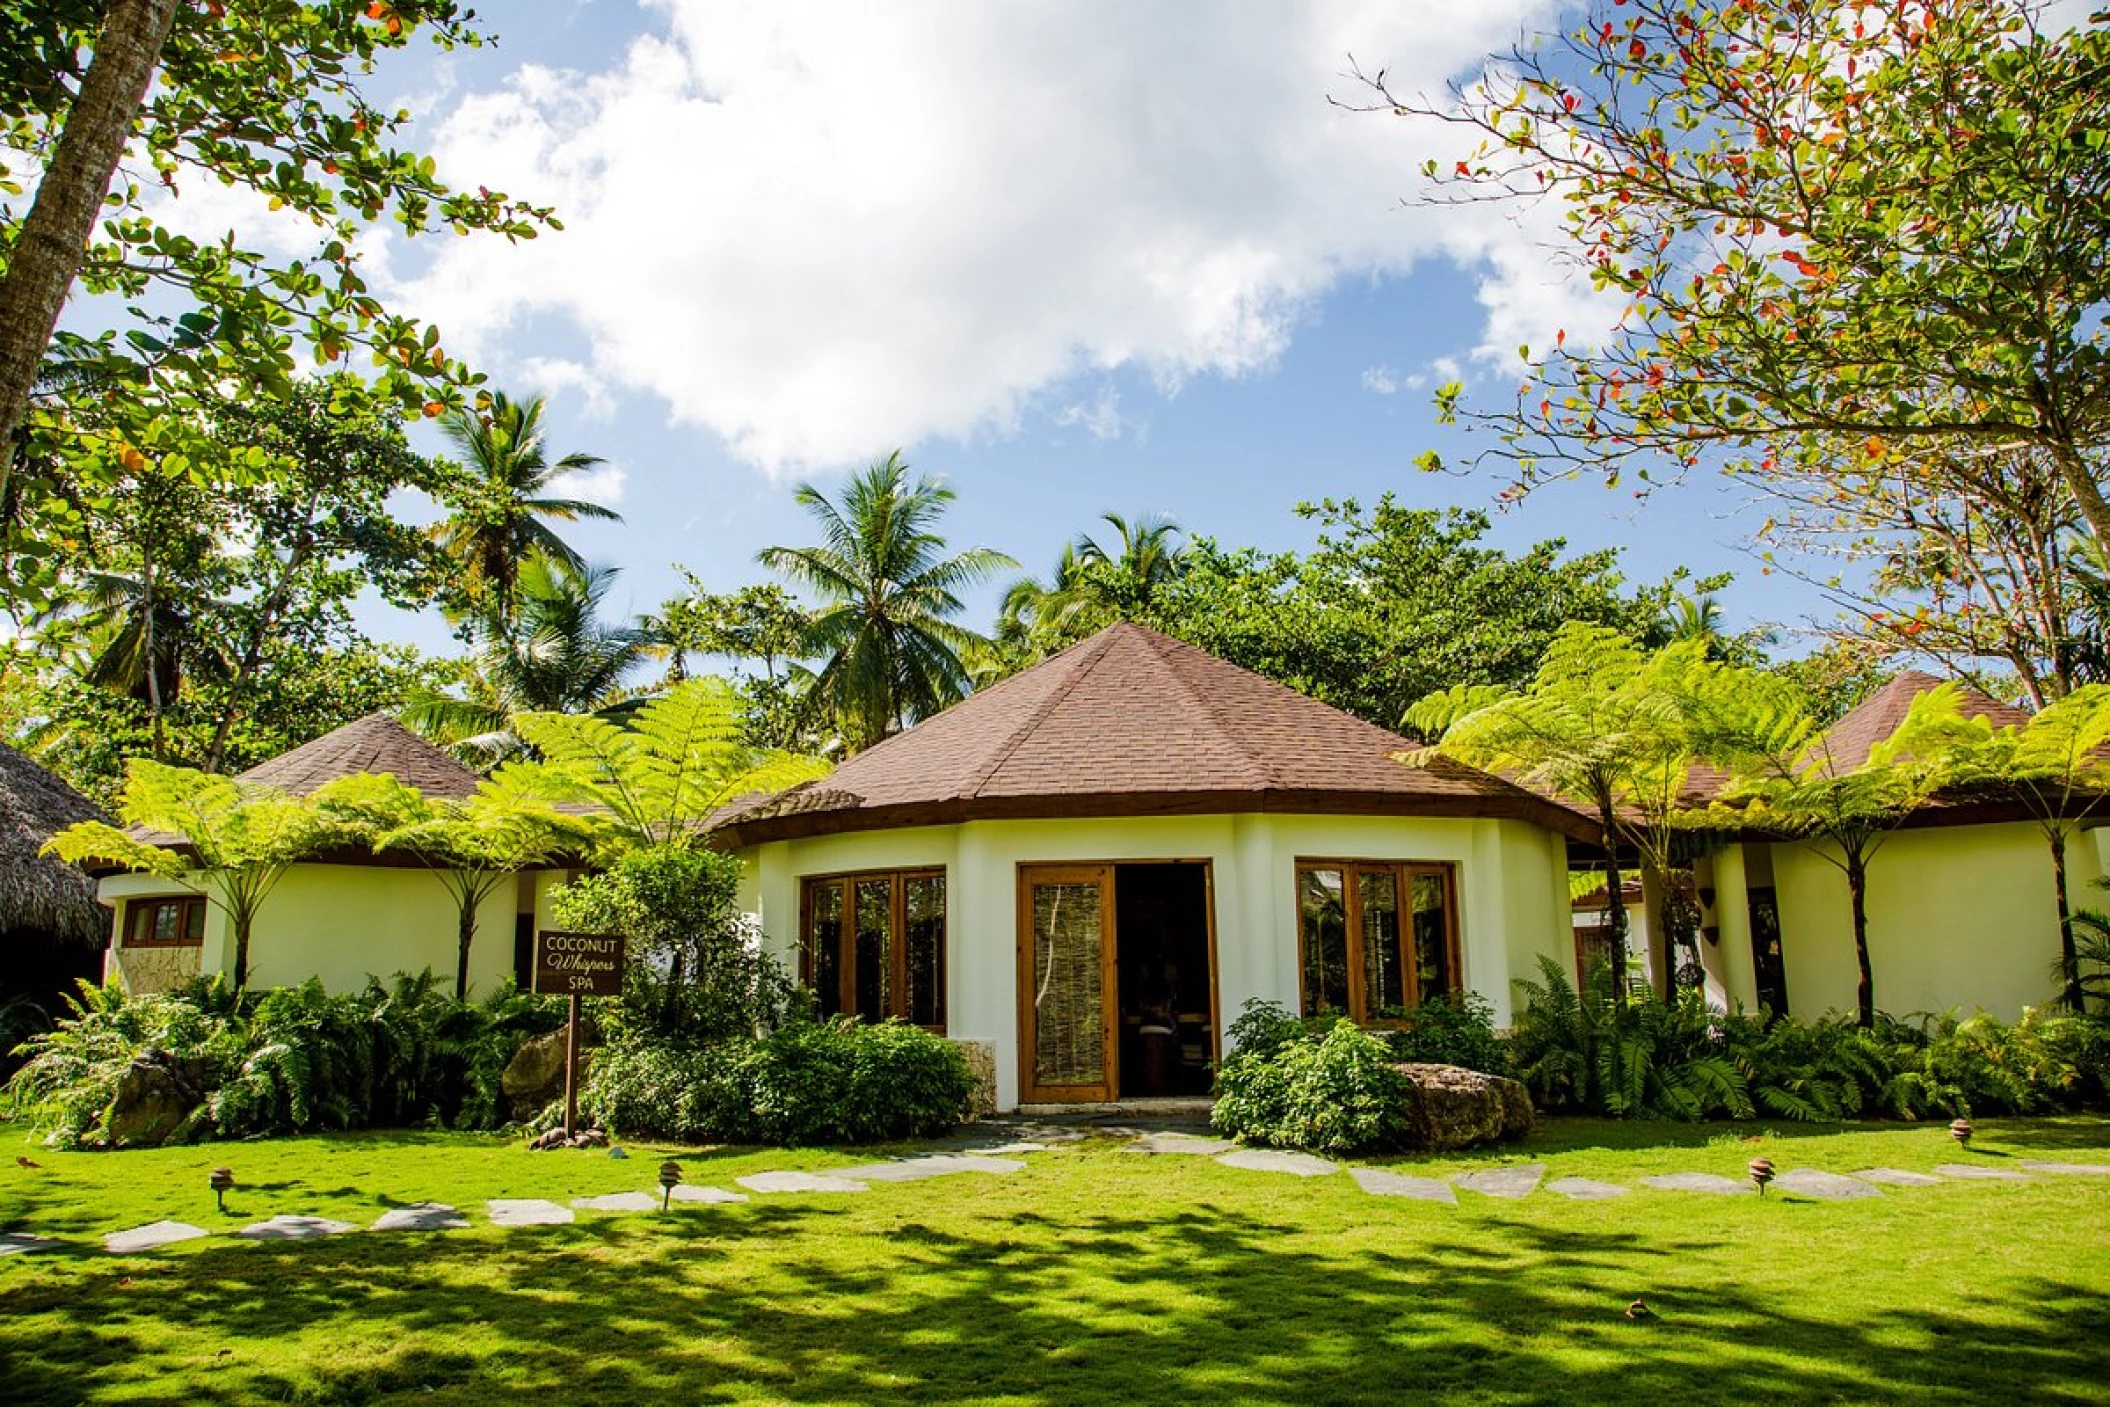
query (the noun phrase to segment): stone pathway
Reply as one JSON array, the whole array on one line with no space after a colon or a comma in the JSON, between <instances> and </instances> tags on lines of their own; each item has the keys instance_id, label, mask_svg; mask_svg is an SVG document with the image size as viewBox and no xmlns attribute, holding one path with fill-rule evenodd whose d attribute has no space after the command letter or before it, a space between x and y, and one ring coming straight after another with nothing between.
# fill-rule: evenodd
<instances>
[{"instance_id":1,"label":"stone pathway","mask_svg":"<svg viewBox=\"0 0 2110 1407\"><path fill-rule=\"evenodd\" d=\"M371 1223L371 1229L377 1231L409 1230L414 1231L431 1231L468 1228L469 1222L453 1207L446 1204L428 1202L393 1209Z\"/></svg>"},{"instance_id":2,"label":"stone pathway","mask_svg":"<svg viewBox=\"0 0 2110 1407\"><path fill-rule=\"evenodd\" d=\"M1234 1140L1179 1132L1147 1133L1122 1149L1124 1153L1158 1155L1194 1155L1213 1156L1231 1151L1236 1147Z\"/></svg>"},{"instance_id":3,"label":"stone pathway","mask_svg":"<svg viewBox=\"0 0 2110 1407\"><path fill-rule=\"evenodd\" d=\"M355 1224L317 1217L293 1215L281 1215L251 1225L232 1233L235 1237L255 1241L306 1240L347 1233L359 1229Z\"/></svg>"},{"instance_id":4,"label":"stone pathway","mask_svg":"<svg viewBox=\"0 0 2110 1407\"><path fill-rule=\"evenodd\" d=\"M579 1209L610 1212L647 1212L661 1210L661 1199L643 1192L625 1192L587 1197L573 1198L571 1206Z\"/></svg>"},{"instance_id":5,"label":"stone pathway","mask_svg":"<svg viewBox=\"0 0 2110 1407\"><path fill-rule=\"evenodd\" d=\"M1629 1189L1619 1185L1581 1177L1561 1177L1544 1184L1547 1190L1572 1200L1608 1200L1628 1194Z\"/></svg>"},{"instance_id":6,"label":"stone pathway","mask_svg":"<svg viewBox=\"0 0 2110 1407\"><path fill-rule=\"evenodd\" d=\"M1640 1180L1644 1185L1662 1190L1721 1195L1748 1194L1755 1191L1751 1184L1713 1174L1694 1172L1681 1172L1663 1175L1645 1176Z\"/></svg>"},{"instance_id":7,"label":"stone pathway","mask_svg":"<svg viewBox=\"0 0 2110 1407\"><path fill-rule=\"evenodd\" d=\"M1376 1169L1358 1167L1349 1169L1352 1179L1367 1194L1445 1203L1455 1205L1457 1200L1450 1183L1442 1179L1416 1176Z\"/></svg>"},{"instance_id":8,"label":"stone pathway","mask_svg":"<svg viewBox=\"0 0 2110 1407\"><path fill-rule=\"evenodd\" d=\"M542 1199L491 1199L486 1204L488 1219L494 1226L523 1226L572 1224L576 1219L575 1212L554 1202Z\"/></svg>"},{"instance_id":9,"label":"stone pathway","mask_svg":"<svg viewBox=\"0 0 2110 1407\"><path fill-rule=\"evenodd\" d=\"M134 1254L189 1240L202 1238L211 1234L203 1229L186 1223L164 1220L146 1225L108 1234L104 1238L105 1249L112 1254Z\"/></svg>"},{"instance_id":10,"label":"stone pathway","mask_svg":"<svg viewBox=\"0 0 2110 1407\"><path fill-rule=\"evenodd\" d=\"M1907 1187L1939 1186L1944 1180L1931 1175L1890 1168L1872 1168L1853 1173L1854 1177L1870 1183Z\"/></svg>"},{"instance_id":11,"label":"stone pathway","mask_svg":"<svg viewBox=\"0 0 2110 1407\"><path fill-rule=\"evenodd\" d=\"M1301 1177L1327 1176L1336 1171L1336 1163L1307 1153L1267 1148L1238 1148L1216 1156L1214 1160L1222 1165L1253 1171L1286 1173Z\"/></svg>"},{"instance_id":12,"label":"stone pathway","mask_svg":"<svg viewBox=\"0 0 2110 1407\"><path fill-rule=\"evenodd\" d=\"M1948 1178L1963 1179L2025 1181L2023 1173L1977 1164L1944 1163L1935 1165L1934 1172Z\"/></svg>"},{"instance_id":13,"label":"stone pathway","mask_svg":"<svg viewBox=\"0 0 2110 1407\"><path fill-rule=\"evenodd\" d=\"M970 1154L934 1154L902 1158L874 1164L831 1170L831 1177L857 1182L909 1182L968 1173L1003 1175L1025 1170L1027 1164L1017 1160Z\"/></svg>"},{"instance_id":14,"label":"stone pathway","mask_svg":"<svg viewBox=\"0 0 2110 1407\"><path fill-rule=\"evenodd\" d=\"M1841 1200L1881 1197L1878 1187L1858 1178L1806 1168L1794 1168L1778 1174L1768 1190L1821 1200Z\"/></svg>"},{"instance_id":15,"label":"stone pathway","mask_svg":"<svg viewBox=\"0 0 2110 1407\"><path fill-rule=\"evenodd\" d=\"M2029 1172L2059 1175L2099 1176L2110 1176L2110 1165L2080 1164L2066 1162L2024 1159L2020 1165Z\"/></svg>"},{"instance_id":16,"label":"stone pathway","mask_svg":"<svg viewBox=\"0 0 2110 1407\"><path fill-rule=\"evenodd\" d=\"M677 1185L672 1192L672 1202L695 1204L744 1204L750 1200L748 1196L711 1186L693 1185Z\"/></svg>"},{"instance_id":17,"label":"stone pathway","mask_svg":"<svg viewBox=\"0 0 2110 1407\"><path fill-rule=\"evenodd\" d=\"M736 1179L737 1184L757 1193L795 1193L808 1192L841 1193L870 1191L868 1183L840 1177L792 1171L773 1171L754 1174Z\"/></svg>"},{"instance_id":18,"label":"stone pathway","mask_svg":"<svg viewBox=\"0 0 2110 1407\"><path fill-rule=\"evenodd\" d=\"M1536 1190L1545 1175L1545 1165L1536 1163L1494 1168L1456 1176L1453 1180L1457 1186L1488 1196L1508 1200L1521 1200Z\"/></svg>"},{"instance_id":19,"label":"stone pathway","mask_svg":"<svg viewBox=\"0 0 2110 1407\"><path fill-rule=\"evenodd\" d=\"M57 1241L19 1233L0 1234L0 1257L37 1252L52 1249L62 1244Z\"/></svg>"}]
</instances>

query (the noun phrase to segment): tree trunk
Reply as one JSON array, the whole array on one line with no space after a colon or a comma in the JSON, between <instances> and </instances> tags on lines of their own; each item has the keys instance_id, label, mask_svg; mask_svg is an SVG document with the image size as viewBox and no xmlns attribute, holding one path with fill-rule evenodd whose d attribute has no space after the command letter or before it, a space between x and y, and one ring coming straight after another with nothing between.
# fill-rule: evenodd
<instances>
[{"instance_id":1,"label":"tree trunk","mask_svg":"<svg viewBox=\"0 0 2110 1407\"><path fill-rule=\"evenodd\" d=\"M1848 849L1845 868L1851 901L1853 930L1859 977L1857 989L1858 1024L1865 1029L1873 1029L1875 1009L1873 1000L1872 971L1867 938L1866 891L1866 872L1865 859L1858 850Z\"/></svg>"},{"instance_id":2,"label":"tree trunk","mask_svg":"<svg viewBox=\"0 0 2110 1407\"><path fill-rule=\"evenodd\" d=\"M0 447L10 446L24 418L30 393L68 293L77 277L105 199L182 0L112 0L90 62L0 282ZM0 499L5 497L12 454L0 453Z\"/></svg>"},{"instance_id":3,"label":"tree trunk","mask_svg":"<svg viewBox=\"0 0 2110 1407\"><path fill-rule=\"evenodd\" d=\"M219 771L235 723L240 715L241 697L260 664L263 644L285 607L294 575L306 562L309 548L305 543L294 548L276 582L262 604L249 632L235 673L230 681L212 740L199 769L208 773Z\"/></svg>"},{"instance_id":4,"label":"tree trunk","mask_svg":"<svg viewBox=\"0 0 2110 1407\"><path fill-rule=\"evenodd\" d=\"M2080 980L2078 957L2069 900L2066 855L2066 836L2062 829L2048 835L2053 862L2056 898L2061 940L2061 967L2065 1002L2072 1011L2079 1013L2084 1010L2084 995Z\"/></svg>"},{"instance_id":5,"label":"tree trunk","mask_svg":"<svg viewBox=\"0 0 2110 1407\"><path fill-rule=\"evenodd\" d=\"M477 905L474 896L464 896L458 915L458 947L455 995L457 1002L466 1001L470 956L476 929Z\"/></svg>"},{"instance_id":6,"label":"tree trunk","mask_svg":"<svg viewBox=\"0 0 2110 1407\"><path fill-rule=\"evenodd\" d=\"M1604 849L1607 880L1606 923L1612 934L1614 975L1614 998L1616 1006L1623 1009L1627 1002L1627 964L1628 952L1626 938L1628 923L1622 892L1622 880L1616 853L1616 821L1609 801L1600 801L1601 843Z\"/></svg>"},{"instance_id":7,"label":"tree trunk","mask_svg":"<svg viewBox=\"0 0 2110 1407\"><path fill-rule=\"evenodd\" d=\"M245 990L248 974L248 957L251 933L252 915L243 908L238 908L233 915L234 923L235 952L233 978L235 990L238 994Z\"/></svg>"},{"instance_id":8,"label":"tree trunk","mask_svg":"<svg viewBox=\"0 0 2110 1407\"><path fill-rule=\"evenodd\" d=\"M2106 550L2110 550L2110 501L2106 501L2090 464L2069 440L2059 440L2049 446L2052 458L2094 540Z\"/></svg>"}]
</instances>

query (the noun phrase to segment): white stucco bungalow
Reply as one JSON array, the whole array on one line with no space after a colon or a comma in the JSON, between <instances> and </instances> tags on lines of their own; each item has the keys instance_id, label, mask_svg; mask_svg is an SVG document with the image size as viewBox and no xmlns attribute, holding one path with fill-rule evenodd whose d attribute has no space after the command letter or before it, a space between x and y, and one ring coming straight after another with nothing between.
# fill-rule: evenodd
<instances>
[{"instance_id":1,"label":"white stucco bungalow","mask_svg":"<svg viewBox=\"0 0 2110 1407\"><path fill-rule=\"evenodd\" d=\"M818 991L824 1011L908 1020L994 1049L998 1106L1205 1093L1226 1026L1255 998L1306 1011L1337 1009L1363 1020L1462 988L1482 993L1507 1025L1515 977L1535 974L1538 955L1571 956L1567 843L1590 835L1580 815L1498 778L1446 760L1411 768L1393 759L1409 741L1153 631L1122 623L850 759L829 778L738 808L719 818L718 840L747 860L744 900L759 916L766 941Z\"/></svg>"}]
</instances>

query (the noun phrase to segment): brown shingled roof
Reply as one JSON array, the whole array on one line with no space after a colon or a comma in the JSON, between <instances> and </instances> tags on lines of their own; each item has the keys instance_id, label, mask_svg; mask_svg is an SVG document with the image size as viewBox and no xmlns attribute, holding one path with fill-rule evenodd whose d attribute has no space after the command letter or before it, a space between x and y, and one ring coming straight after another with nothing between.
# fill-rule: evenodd
<instances>
[{"instance_id":1,"label":"brown shingled roof","mask_svg":"<svg viewBox=\"0 0 2110 1407\"><path fill-rule=\"evenodd\" d=\"M1413 768L1392 759L1414 742L1148 629L1123 622L851 758L826 779L741 808L720 822L720 842L736 846L801 835L991 818L1219 813L1253 811L1519 818L1585 838L1590 828L1579 814L1484 772L1441 758Z\"/></svg>"},{"instance_id":2,"label":"brown shingled roof","mask_svg":"<svg viewBox=\"0 0 2110 1407\"><path fill-rule=\"evenodd\" d=\"M413 733L387 714L377 713L363 717L240 774L240 780L271 786L302 797L339 778L366 773L388 773L432 799L464 799L475 792L479 779L447 753Z\"/></svg>"},{"instance_id":3,"label":"brown shingled roof","mask_svg":"<svg viewBox=\"0 0 2110 1407\"><path fill-rule=\"evenodd\" d=\"M1947 682L1917 670L1900 673L1861 704L1848 712L1826 733L1820 753L1828 758L1828 768L1834 775L1856 769L1866 763L1875 747L1893 735L1904 721L1916 697ZM2021 709L1998 701L1968 685L1961 686L1960 713L1965 718L1985 717L1996 730L2028 723L2029 715Z\"/></svg>"}]
</instances>

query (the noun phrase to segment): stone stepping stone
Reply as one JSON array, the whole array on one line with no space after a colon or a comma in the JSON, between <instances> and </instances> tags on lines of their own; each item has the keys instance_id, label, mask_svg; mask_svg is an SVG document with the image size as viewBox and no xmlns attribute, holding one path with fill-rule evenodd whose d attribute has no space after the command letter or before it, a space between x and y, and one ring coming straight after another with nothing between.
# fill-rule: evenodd
<instances>
[{"instance_id":1,"label":"stone stepping stone","mask_svg":"<svg viewBox=\"0 0 2110 1407\"><path fill-rule=\"evenodd\" d=\"M1215 1156L1215 1161L1223 1165L1252 1171L1285 1173L1301 1177L1326 1176L1336 1171L1336 1164L1310 1154L1284 1150L1256 1148L1242 1148Z\"/></svg>"},{"instance_id":2,"label":"stone stepping stone","mask_svg":"<svg viewBox=\"0 0 2110 1407\"><path fill-rule=\"evenodd\" d=\"M1349 1173L1361 1190L1370 1195L1397 1197L1456 1205L1457 1200L1451 1185L1443 1179L1422 1177L1370 1168L1350 1168Z\"/></svg>"},{"instance_id":3,"label":"stone stepping stone","mask_svg":"<svg viewBox=\"0 0 2110 1407\"><path fill-rule=\"evenodd\" d=\"M1492 1197L1511 1200L1522 1200L1537 1189L1546 1172L1545 1165L1535 1163L1491 1168L1452 1177L1455 1185Z\"/></svg>"},{"instance_id":4,"label":"stone stepping stone","mask_svg":"<svg viewBox=\"0 0 2110 1407\"><path fill-rule=\"evenodd\" d=\"M865 1182L873 1181L897 1183L965 1173L1007 1174L1024 1170L1026 1166L1023 1162L977 1155L934 1154L919 1156L836 1170L836 1178Z\"/></svg>"},{"instance_id":5,"label":"stone stepping stone","mask_svg":"<svg viewBox=\"0 0 2110 1407\"><path fill-rule=\"evenodd\" d=\"M1664 1190L1717 1195L1750 1194L1755 1190L1751 1184L1712 1174L1693 1172L1681 1172L1665 1175L1648 1176L1641 1179L1644 1185Z\"/></svg>"},{"instance_id":6,"label":"stone stepping stone","mask_svg":"<svg viewBox=\"0 0 2110 1407\"><path fill-rule=\"evenodd\" d=\"M843 1177L792 1171L758 1173L736 1179L737 1184L757 1193L798 1193L803 1192L832 1193L864 1192L870 1190L867 1183Z\"/></svg>"},{"instance_id":7,"label":"stone stepping stone","mask_svg":"<svg viewBox=\"0 0 2110 1407\"><path fill-rule=\"evenodd\" d=\"M282 1215L245 1227L233 1233L235 1237L255 1241L305 1240L347 1233L358 1229L355 1224L317 1217L296 1215Z\"/></svg>"},{"instance_id":8,"label":"stone stepping stone","mask_svg":"<svg viewBox=\"0 0 2110 1407\"><path fill-rule=\"evenodd\" d=\"M574 1211L547 1199L492 1199L487 1202L487 1212L490 1222L497 1226L528 1226L572 1224L576 1219Z\"/></svg>"},{"instance_id":9,"label":"stone stepping stone","mask_svg":"<svg viewBox=\"0 0 2110 1407\"><path fill-rule=\"evenodd\" d=\"M165 1220L109 1234L103 1238L107 1252L121 1255L134 1254L189 1240L202 1238L211 1234L203 1229L186 1223Z\"/></svg>"},{"instance_id":10,"label":"stone stepping stone","mask_svg":"<svg viewBox=\"0 0 2110 1407\"><path fill-rule=\"evenodd\" d=\"M1629 1189L1616 1184L1580 1177L1561 1177L1545 1183L1546 1190L1570 1199L1587 1201L1608 1200L1628 1194Z\"/></svg>"},{"instance_id":11,"label":"stone stepping stone","mask_svg":"<svg viewBox=\"0 0 2110 1407\"><path fill-rule=\"evenodd\" d=\"M1072 1126L1035 1123L1023 1123L1006 1127L1004 1131L1021 1140L1036 1142L1045 1145L1082 1142L1088 1137L1086 1131Z\"/></svg>"},{"instance_id":12,"label":"stone stepping stone","mask_svg":"<svg viewBox=\"0 0 2110 1407\"><path fill-rule=\"evenodd\" d=\"M661 1209L661 1199L650 1194L639 1192L626 1192L587 1197L574 1198L571 1205L575 1208L598 1211L615 1212L642 1212L657 1211Z\"/></svg>"},{"instance_id":13,"label":"stone stepping stone","mask_svg":"<svg viewBox=\"0 0 2110 1407\"><path fill-rule=\"evenodd\" d=\"M469 1222L451 1205L429 1202L393 1209L372 1222L371 1229L377 1231L407 1230L416 1231L431 1231L468 1228Z\"/></svg>"},{"instance_id":14,"label":"stone stepping stone","mask_svg":"<svg viewBox=\"0 0 2110 1407\"><path fill-rule=\"evenodd\" d=\"M672 1192L672 1201L693 1204L744 1204L750 1200L746 1195L729 1191L712 1186L685 1185L677 1185Z\"/></svg>"},{"instance_id":15,"label":"stone stepping stone","mask_svg":"<svg viewBox=\"0 0 2110 1407\"><path fill-rule=\"evenodd\" d=\"M997 1143L966 1145L957 1150L964 1154L983 1156L1003 1156L1048 1151L1053 1145L1043 1142L1013 1141Z\"/></svg>"},{"instance_id":16,"label":"stone stepping stone","mask_svg":"<svg viewBox=\"0 0 2110 1407\"><path fill-rule=\"evenodd\" d=\"M1842 1200L1881 1197L1880 1189L1861 1179L1808 1168L1796 1168L1777 1174L1770 1189L1819 1200Z\"/></svg>"},{"instance_id":17,"label":"stone stepping stone","mask_svg":"<svg viewBox=\"0 0 2110 1407\"><path fill-rule=\"evenodd\" d=\"M2059 1175L2092 1176L2110 1176L2110 1164L2092 1164L2026 1159L2020 1164L2030 1172Z\"/></svg>"},{"instance_id":18,"label":"stone stepping stone","mask_svg":"<svg viewBox=\"0 0 2110 1407\"><path fill-rule=\"evenodd\" d=\"M1215 1137L1174 1132L1161 1132L1146 1135L1121 1150L1126 1153L1157 1155L1161 1154L1213 1156L1230 1151L1237 1146L1233 1140Z\"/></svg>"},{"instance_id":19,"label":"stone stepping stone","mask_svg":"<svg viewBox=\"0 0 2110 1407\"><path fill-rule=\"evenodd\" d=\"M1871 1183L1905 1187L1939 1186L1944 1179L1926 1174L1891 1168L1872 1168L1855 1172L1853 1176L1863 1181Z\"/></svg>"},{"instance_id":20,"label":"stone stepping stone","mask_svg":"<svg viewBox=\"0 0 2110 1407\"><path fill-rule=\"evenodd\" d=\"M0 1257L43 1251L59 1247L60 1242L23 1233L0 1233Z\"/></svg>"},{"instance_id":21,"label":"stone stepping stone","mask_svg":"<svg viewBox=\"0 0 2110 1407\"><path fill-rule=\"evenodd\" d=\"M1935 1166L1934 1172L1948 1178L1972 1180L2027 1180L2023 1173L1973 1164L1944 1163Z\"/></svg>"}]
</instances>

